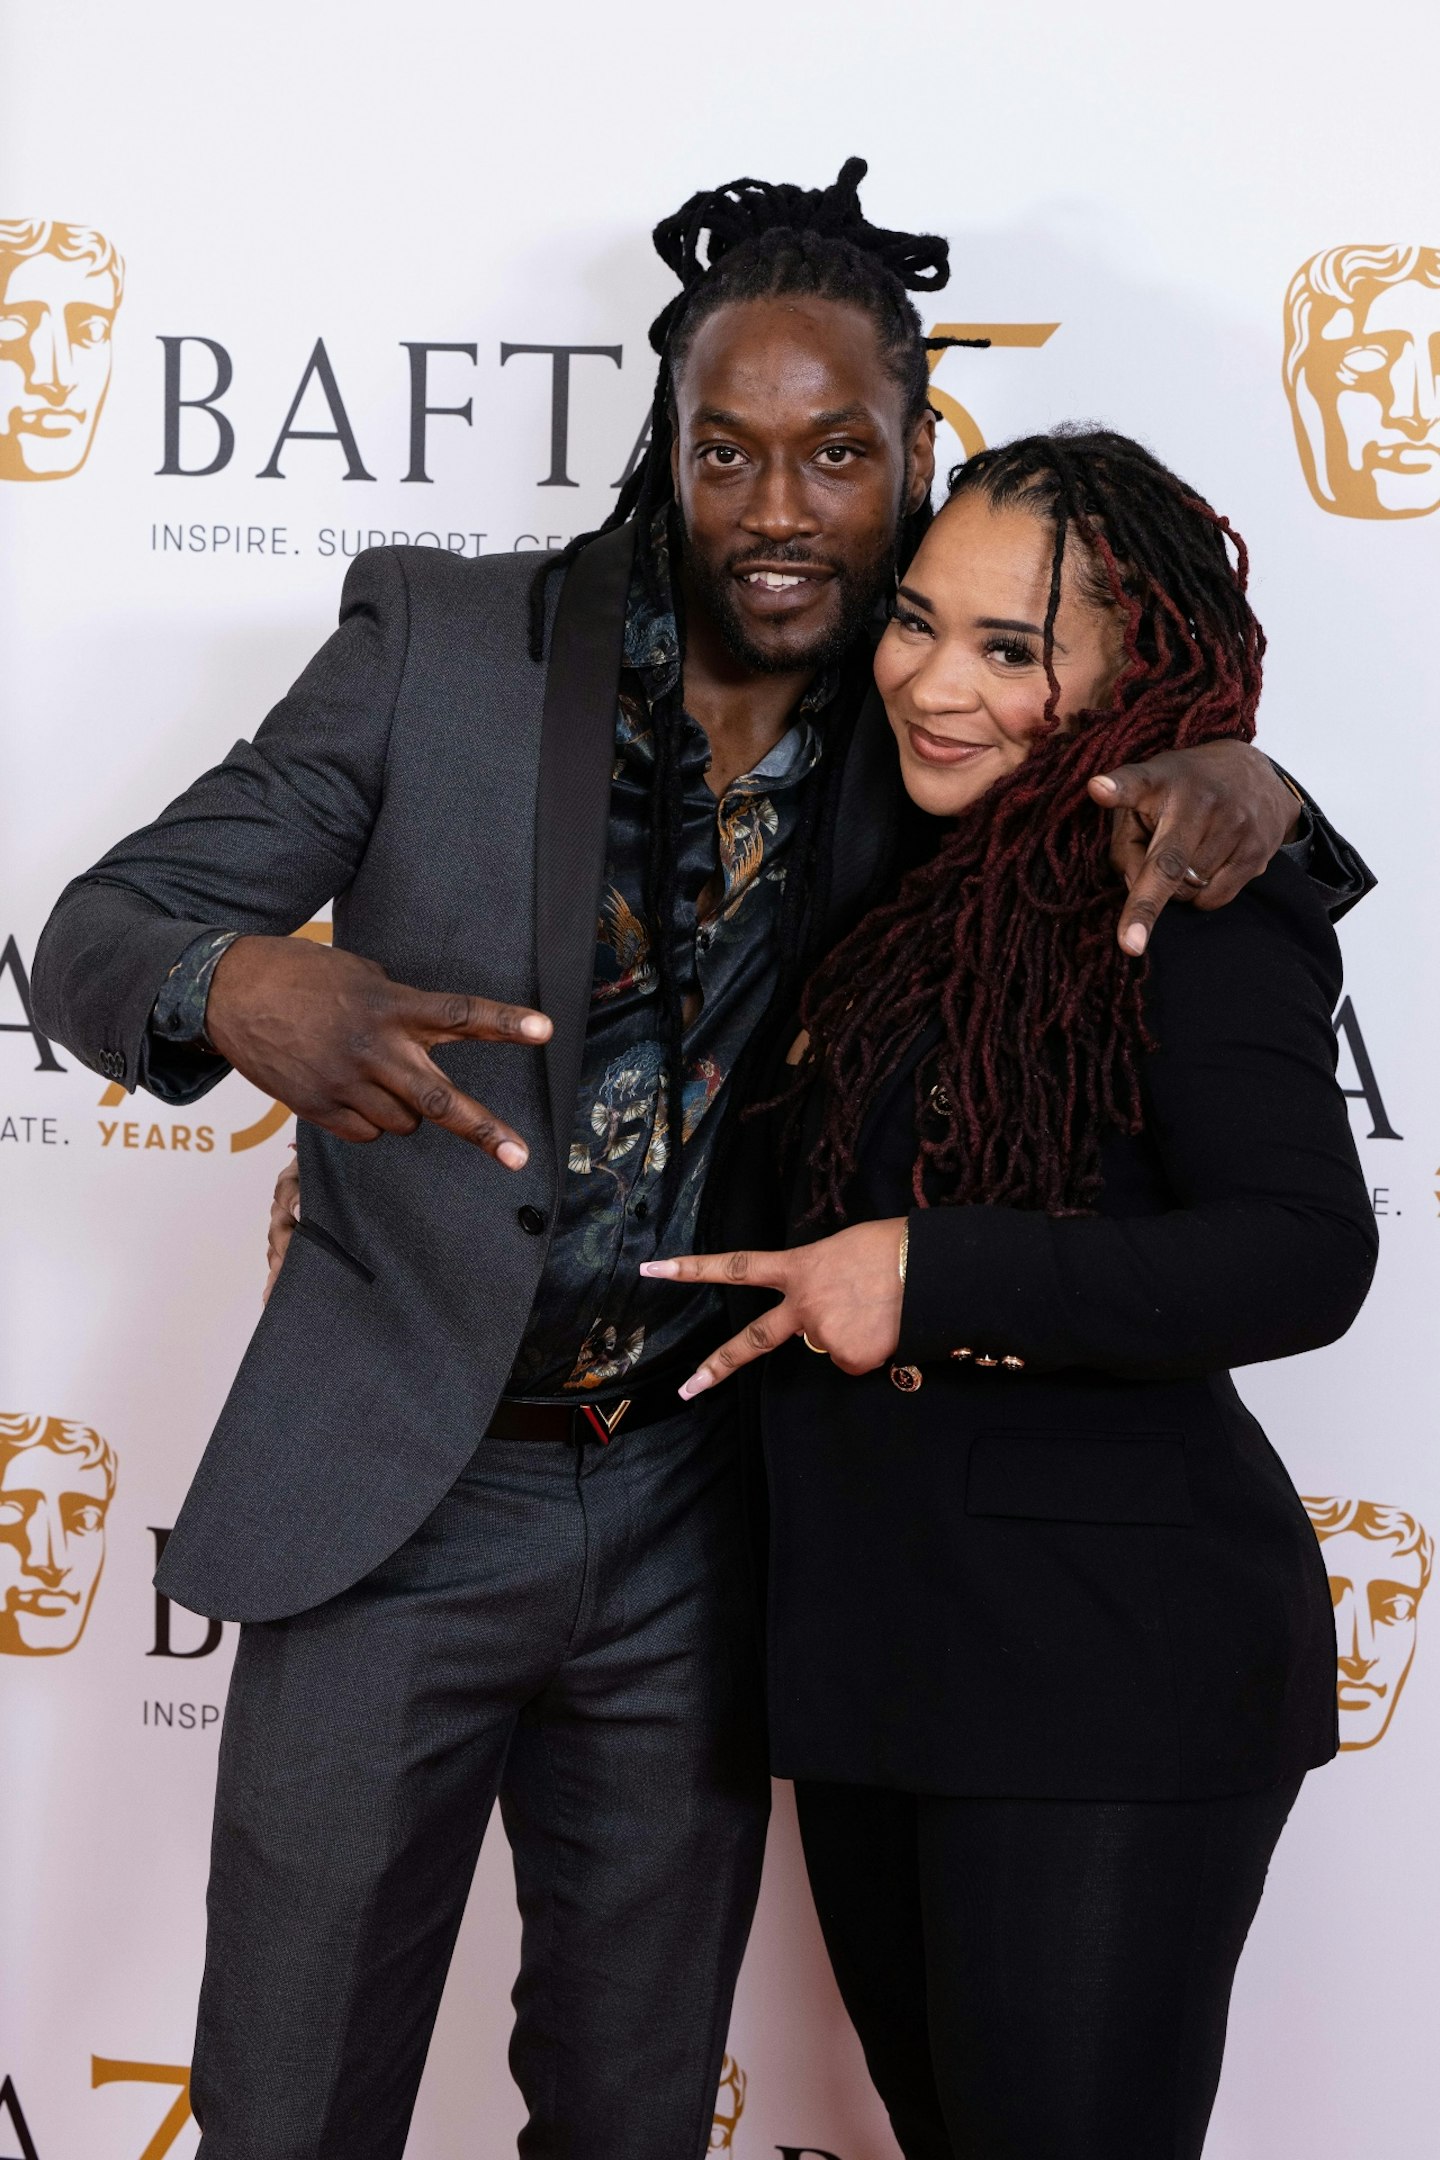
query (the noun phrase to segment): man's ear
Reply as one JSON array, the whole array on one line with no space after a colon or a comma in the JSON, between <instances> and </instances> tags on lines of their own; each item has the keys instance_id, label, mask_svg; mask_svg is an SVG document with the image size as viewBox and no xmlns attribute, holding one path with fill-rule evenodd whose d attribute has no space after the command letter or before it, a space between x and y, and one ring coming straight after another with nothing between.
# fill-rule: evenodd
<instances>
[{"instance_id":1,"label":"man's ear","mask_svg":"<svg viewBox=\"0 0 1440 2160\"><path fill-rule=\"evenodd\" d=\"M928 498L933 484L936 462L935 438L936 432L936 415L927 407L912 433L907 462L906 514L911 514Z\"/></svg>"}]
</instances>

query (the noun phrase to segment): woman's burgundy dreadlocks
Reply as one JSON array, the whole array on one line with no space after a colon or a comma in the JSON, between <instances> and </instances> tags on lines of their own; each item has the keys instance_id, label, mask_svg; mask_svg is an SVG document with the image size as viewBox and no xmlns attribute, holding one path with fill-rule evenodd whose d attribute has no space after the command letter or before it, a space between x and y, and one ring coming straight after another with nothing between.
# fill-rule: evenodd
<instances>
[{"instance_id":1,"label":"woman's burgundy dreadlocks","mask_svg":"<svg viewBox=\"0 0 1440 2160\"><path fill-rule=\"evenodd\" d=\"M654 229L654 246L683 288L651 324L650 343L660 357L646 449L599 531L578 536L537 570L530 593L530 648L533 659L543 659L548 583L596 537L634 519L637 565L653 604L673 603L683 652L684 628L678 591L666 596L652 535L660 518L669 516L671 561L679 562L671 477L675 380L695 332L708 315L728 303L801 293L858 306L873 320L886 363L905 392L907 420L919 420L928 393L927 339L907 291L938 291L948 280L948 244L940 237L892 232L869 224L860 207L857 190L868 169L864 160L852 157L831 186L815 190L745 178L696 194ZM663 1210L667 1216L679 1191L683 1130L683 993L676 956L676 863L683 817L681 692L678 686L653 713L655 758L646 908L655 963L665 1064L668 1144ZM828 756L822 785L809 791L786 888L778 937L782 952L799 952L799 922L842 759ZM929 503L906 522L897 556L908 560L929 521Z\"/></svg>"},{"instance_id":2,"label":"woman's burgundy dreadlocks","mask_svg":"<svg viewBox=\"0 0 1440 2160\"><path fill-rule=\"evenodd\" d=\"M1100 1189L1100 1145L1105 1129L1140 1130L1138 1059L1151 1045L1141 1012L1144 966L1120 953L1115 936L1115 878L1108 861L1108 824L1085 793L1091 776L1165 749L1253 734L1265 637L1246 599L1248 553L1229 523L1139 444L1109 431L1057 431L981 452L951 473L951 498L979 490L997 507L1017 503L1055 526L1044 642L1049 730L1036 734L1025 762L959 818L933 858L908 874L892 899L874 909L821 965L801 1001L812 1053L786 1098L793 1133L798 1097L812 1078L823 1091L823 1117L811 1159L812 1220L842 1220L865 1113L921 1035L938 1019L942 1038L917 1075L916 1203L988 1203L1062 1214L1092 1209ZM1082 591L1124 614L1126 659L1108 705L1053 725L1060 692L1053 665L1053 636L1068 535L1082 543Z\"/></svg>"}]
</instances>

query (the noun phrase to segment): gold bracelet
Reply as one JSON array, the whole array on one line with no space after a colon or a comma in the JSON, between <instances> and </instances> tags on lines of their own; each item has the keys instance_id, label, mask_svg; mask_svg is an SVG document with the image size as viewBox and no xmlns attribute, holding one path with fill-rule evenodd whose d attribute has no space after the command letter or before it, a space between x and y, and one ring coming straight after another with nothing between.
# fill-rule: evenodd
<instances>
[{"instance_id":1,"label":"gold bracelet","mask_svg":"<svg viewBox=\"0 0 1440 2160\"><path fill-rule=\"evenodd\" d=\"M906 1284L910 1228L908 1217L903 1224L898 1259L898 1267L899 1279L903 1290Z\"/></svg>"}]
</instances>

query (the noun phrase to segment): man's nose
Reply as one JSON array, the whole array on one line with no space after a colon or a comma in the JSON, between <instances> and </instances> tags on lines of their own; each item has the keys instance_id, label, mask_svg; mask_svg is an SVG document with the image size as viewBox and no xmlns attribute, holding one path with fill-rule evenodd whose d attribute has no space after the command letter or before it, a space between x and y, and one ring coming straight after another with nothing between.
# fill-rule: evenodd
<instances>
[{"instance_id":1,"label":"man's nose","mask_svg":"<svg viewBox=\"0 0 1440 2160\"><path fill-rule=\"evenodd\" d=\"M1427 431L1440 419L1440 382L1437 378L1437 349L1440 339L1417 339L1408 343L1390 370L1390 408L1388 417L1396 424L1407 425Z\"/></svg>"},{"instance_id":2,"label":"man's nose","mask_svg":"<svg viewBox=\"0 0 1440 2160\"><path fill-rule=\"evenodd\" d=\"M749 494L741 520L743 529L779 543L814 533L820 529L820 522L809 502L801 475L785 461L776 459L763 466Z\"/></svg>"},{"instance_id":3,"label":"man's nose","mask_svg":"<svg viewBox=\"0 0 1440 2160\"><path fill-rule=\"evenodd\" d=\"M32 387L62 400L74 387L73 352L62 317L48 309L41 317L30 340L31 363L30 378Z\"/></svg>"},{"instance_id":4,"label":"man's nose","mask_svg":"<svg viewBox=\"0 0 1440 2160\"><path fill-rule=\"evenodd\" d=\"M69 1568L64 1526L54 1505L41 1502L34 1510L27 1522L25 1569L26 1574L42 1577L50 1587L59 1582Z\"/></svg>"},{"instance_id":5,"label":"man's nose","mask_svg":"<svg viewBox=\"0 0 1440 2160\"><path fill-rule=\"evenodd\" d=\"M1376 1661L1375 1646L1368 1611L1363 1600L1352 1591L1347 1591L1334 1610L1340 1671L1349 1679L1362 1679Z\"/></svg>"}]
</instances>

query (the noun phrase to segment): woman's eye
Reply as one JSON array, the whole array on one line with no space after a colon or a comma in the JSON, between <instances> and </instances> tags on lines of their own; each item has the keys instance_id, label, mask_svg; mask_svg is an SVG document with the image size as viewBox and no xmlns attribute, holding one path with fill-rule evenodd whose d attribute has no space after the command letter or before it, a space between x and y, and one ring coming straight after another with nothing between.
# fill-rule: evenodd
<instances>
[{"instance_id":1,"label":"woman's eye","mask_svg":"<svg viewBox=\"0 0 1440 2160\"><path fill-rule=\"evenodd\" d=\"M923 618L907 609L902 605L896 604L892 610L891 621L905 630L928 636L933 634L930 625Z\"/></svg>"},{"instance_id":2,"label":"woman's eye","mask_svg":"<svg viewBox=\"0 0 1440 2160\"><path fill-rule=\"evenodd\" d=\"M1037 656L1029 646L1021 641L1011 639L991 640L986 649L988 654L1001 662L1003 666L1018 668L1036 664Z\"/></svg>"}]
</instances>

